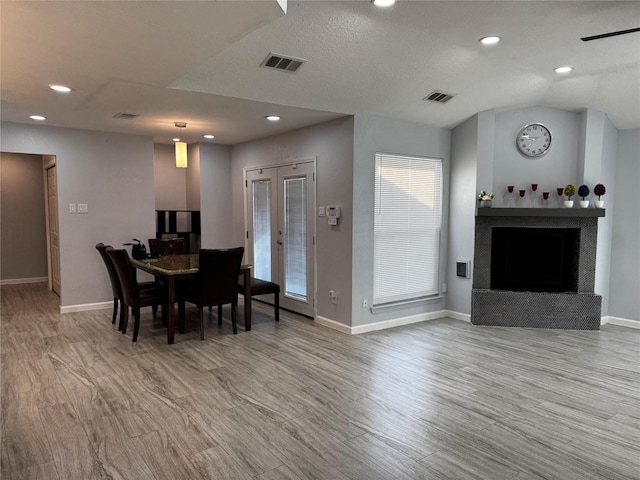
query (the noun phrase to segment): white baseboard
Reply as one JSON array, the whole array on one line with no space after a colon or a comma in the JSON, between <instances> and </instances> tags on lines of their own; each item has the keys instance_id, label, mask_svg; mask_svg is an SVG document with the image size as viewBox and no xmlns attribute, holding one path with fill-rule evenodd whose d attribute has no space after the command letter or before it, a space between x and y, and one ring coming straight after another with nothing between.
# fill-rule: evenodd
<instances>
[{"instance_id":1,"label":"white baseboard","mask_svg":"<svg viewBox=\"0 0 640 480\"><path fill-rule=\"evenodd\" d=\"M316 316L314 320L320 325L339 331L346 334L352 334L350 326L343 324L325 317L320 316Z\"/></svg>"},{"instance_id":2,"label":"white baseboard","mask_svg":"<svg viewBox=\"0 0 640 480\"><path fill-rule=\"evenodd\" d=\"M103 302L88 304L83 304L67 306L60 306L60 314L79 312L96 310L107 309L113 309L113 301L109 301L107 302Z\"/></svg>"},{"instance_id":3,"label":"white baseboard","mask_svg":"<svg viewBox=\"0 0 640 480\"><path fill-rule=\"evenodd\" d=\"M471 322L471 316L472 315L459 312L457 312L449 310L445 310L444 313L445 316L451 318L469 323Z\"/></svg>"},{"instance_id":4,"label":"white baseboard","mask_svg":"<svg viewBox=\"0 0 640 480\"><path fill-rule=\"evenodd\" d=\"M640 329L640 321L636 320L628 319L617 317L610 316L606 316L601 318L601 325L609 324L631 328Z\"/></svg>"},{"instance_id":5,"label":"white baseboard","mask_svg":"<svg viewBox=\"0 0 640 480\"><path fill-rule=\"evenodd\" d=\"M347 334L354 335L391 328L399 326L437 319L446 316L443 310L404 317L403 317L352 327L321 316L316 316L315 319L319 324L339 331Z\"/></svg>"},{"instance_id":6,"label":"white baseboard","mask_svg":"<svg viewBox=\"0 0 640 480\"><path fill-rule=\"evenodd\" d=\"M36 277L32 278L28 278L8 279L0 280L0 285L12 285L23 284L40 283L48 281L48 277Z\"/></svg>"}]
</instances>

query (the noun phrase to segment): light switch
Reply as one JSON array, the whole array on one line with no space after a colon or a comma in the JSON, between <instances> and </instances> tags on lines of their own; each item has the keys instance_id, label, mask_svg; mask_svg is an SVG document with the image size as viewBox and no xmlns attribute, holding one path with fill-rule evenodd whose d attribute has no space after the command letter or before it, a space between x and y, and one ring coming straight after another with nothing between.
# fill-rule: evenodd
<instances>
[{"instance_id":1,"label":"light switch","mask_svg":"<svg viewBox=\"0 0 640 480\"><path fill-rule=\"evenodd\" d=\"M71 214L75 214L77 212L76 208L76 204L74 203L70 203L69 206L69 213Z\"/></svg>"},{"instance_id":2,"label":"light switch","mask_svg":"<svg viewBox=\"0 0 640 480\"><path fill-rule=\"evenodd\" d=\"M83 214L87 214L88 212L88 204L78 204L78 213Z\"/></svg>"},{"instance_id":3,"label":"light switch","mask_svg":"<svg viewBox=\"0 0 640 480\"><path fill-rule=\"evenodd\" d=\"M318 209L318 216L320 217L324 217L325 215L325 207L323 206L319 206Z\"/></svg>"}]
</instances>

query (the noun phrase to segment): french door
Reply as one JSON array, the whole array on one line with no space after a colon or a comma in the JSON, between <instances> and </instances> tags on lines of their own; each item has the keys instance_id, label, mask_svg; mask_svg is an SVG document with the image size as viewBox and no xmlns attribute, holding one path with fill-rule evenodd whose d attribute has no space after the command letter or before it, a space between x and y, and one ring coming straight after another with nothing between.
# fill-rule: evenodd
<instances>
[{"instance_id":1,"label":"french door","mask_svg":"<svg viewBox=\"0 0 640 480\"><path fill-rule=\"evenodd\" d=\"M315 161L307 161L283 166L250 169L246 170L247 242L248 261L254 265L253 277L280 284L280 306L293 311L310 317L314 317L315 277L315 248L314 244L315 228L314 218L315 202Z\"/></svg>"}]
</instances>

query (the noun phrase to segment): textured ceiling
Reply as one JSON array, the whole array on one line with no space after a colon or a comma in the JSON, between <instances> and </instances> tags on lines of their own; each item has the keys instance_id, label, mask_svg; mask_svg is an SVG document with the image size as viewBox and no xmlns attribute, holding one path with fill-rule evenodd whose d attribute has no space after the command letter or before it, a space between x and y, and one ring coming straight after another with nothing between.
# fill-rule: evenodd
<instances>
[{"instance_id":1,"label":"textured ceiling","mask_svg":"<svg viewBox=\"0 0 640 480\"><path fill-rule=\"evenodd\" d=\"M454 127L479 111L538 105L580 111L588 107L605 112L619 129L640 128L640 32L591 42L581 42L580 37L640 26L640 2L462 1L429 2L401 0L391 9L377 9L367 0L348 2L309 1L289 2L286 16L275 1L63 2L1 2L1 113L3 121L28 122L28 114L39 113L48 116L47 124L146 135L165 143L176 134L175 121L187 121L188 129L179 132L188 142L200 141L202 133L215 133L217 143L232 144L352 114L366 113L414 121L433 126ZM270 51L308 60L296 74L258 67ZM434 104L421 100L436 88L456 96L446 104ZM76 89L71 95L54 95L46 86L50 83L67 83ZM501 35L502 43L484 48L477 40L486 35ZM572 65L575 70L566 76L553 73L554 66ZM264 122L265 114L279 113L284 120L276 124ZM117 112L139 113L135 120L112 119Z\"/></svg>"}]
</instances>

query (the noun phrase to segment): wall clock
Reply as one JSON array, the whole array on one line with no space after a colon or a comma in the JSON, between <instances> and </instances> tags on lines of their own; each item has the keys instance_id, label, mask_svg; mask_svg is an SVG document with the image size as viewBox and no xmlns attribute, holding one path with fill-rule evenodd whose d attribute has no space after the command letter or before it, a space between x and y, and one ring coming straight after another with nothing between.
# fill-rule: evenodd
<instances>
[{"instance_id":1,"label":"wall clock","mask_svg":"<svg viewBox=\"0 0 640 480\"><path fill-rule=\"evenodd\" d=\"M552 139L550 130L541 123L531 123L524 126L517 135L516 140L516 144L519 152L528 157L538 157L547 153L550 148Z\"/></svg>"}]
</instances>

